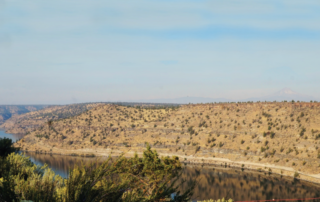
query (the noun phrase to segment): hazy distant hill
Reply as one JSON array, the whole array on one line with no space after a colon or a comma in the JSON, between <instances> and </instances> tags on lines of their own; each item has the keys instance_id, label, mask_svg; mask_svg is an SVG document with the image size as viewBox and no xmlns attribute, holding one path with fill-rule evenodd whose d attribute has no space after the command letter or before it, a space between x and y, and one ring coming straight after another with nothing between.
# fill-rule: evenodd
<instances>
[{"instance_id":1,"label":"hazy distant hill","mask_svg":"<svg viewBox=\"0 0 320 202\"><path fill-rule=\"evenodd\" d=\"M5 121L9 119L14 115L18 115L26 113L33 111L36 111L47 107L47 105L0 105L0 125L5 122Z\"/></svg>"},{"instance_id":2,"label":"hazy distant hill","mask_svg":"<svg viewBox=\"0 0 320 202\"><path fill-rule=\"evenodd\" d=\"M307 95L297 93L288 88L285 88L271 95L260 97L258 97L246 99L246 101L266 101L281 101L285 100L289 101L293 100L298 101L304 101L309 102L312 100L317 100L315 97Z\"/></svg>"},{"instance_id":3,"label":"hazy distant hill","mask_svg":"<svg viewBox=\"0 0 320 202\"><path fill-rule=\"evenodd\" d=\"M259 97L255 97L244 99L238 100L234 99L220 98L197 97L184 97L169 99L157 99L143 100L139 100L140 102L161 103L170 103L185 104L192 103L196 104L203 103L212 103L217 102L215 103L223 102L254 101L254 102L259 101L276 101L280 102L284 100L291 101L291 100L300 101L304 101L308 102L311 100L318 100L314 97L297 93L288 88L285 88L273 94L266 96Z\"/></svg>"},{"instance_id":4,"label":"hazy distant hill","mask_svg":"<svg viewBox=\"0 0 320 202\"><path fill-rule=\"evenodd\" d=\"M214 98L196 97L179 97L181 98L165 99L156 99L144 100L140 100L140 102L157 103L174 103L181 104L198 103L203 103L220 102L226 102L231 101L230 99L220 98Z\"/></svg>"}]
</instances>

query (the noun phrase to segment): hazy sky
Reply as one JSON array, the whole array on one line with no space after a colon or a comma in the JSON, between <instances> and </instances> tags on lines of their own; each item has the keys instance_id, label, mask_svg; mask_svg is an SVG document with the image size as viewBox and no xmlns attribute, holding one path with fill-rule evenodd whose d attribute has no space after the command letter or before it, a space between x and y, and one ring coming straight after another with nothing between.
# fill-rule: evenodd
<instances>
[{"instance_id":1,"label":"hazy sky","mask_svg":"<svg viewBox=\"0 0 320 202\"><path fill-rule=\"evenodd\" d=\"M39 0L0 0L0 104L50 104L95 101L123 101L143 99L168 98L191 96L219 98L220 97L238 99L267 95L286 87L298 92L314 96L320 98L320 0L213 0L209 1L197 0L113 0L53 0L49 1Z\"/></svg>"}]
</instances>

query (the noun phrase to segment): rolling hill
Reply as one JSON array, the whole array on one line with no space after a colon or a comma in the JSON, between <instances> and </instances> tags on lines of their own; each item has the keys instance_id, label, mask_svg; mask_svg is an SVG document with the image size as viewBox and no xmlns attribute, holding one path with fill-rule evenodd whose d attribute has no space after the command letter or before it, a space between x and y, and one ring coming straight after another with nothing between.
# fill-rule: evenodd
<instances>
[{"instance_id":1,"label":"rolling hill","mask_svg":"<svg viewBox=\"0 0 320 202\"><path fill-rule=\"evenodd\" d=\"M0 125L4 123L7 120L14 116L19 115L30 112L35 111L48 107L47 105L0 105Z\"/></svg>"},{"instance_id":2,"label":"rolling hill","mask_svg":"<svg viewBox=\"0 0 320 202\"><path fill-rule=\"evenodd\" d=\"M86 103L82 104L76 104L57 106L49 106L40 110L27 112L19 115L16 115L6 120L0 127L4 129L9 133L22 134L28 133L27 132L35 129L42 125L50 120L57 120L72 117L97 106L101 105L101 103Z\"/></svg>"},{"instance_id":3,"label":"rolling hill","mask_svg":"<svg viewBox=\"0 0 320 202\"><path fill-rule=\"evenodd\" d=\"M276 172L291 175L296 171L305 174L306 178L315 178L320 164L320 103L263 102L261 103L202 104L194 105L183 105L179 107L148 108L123 106L108 104L102 104L75 116L54 121L49 125L43 121L41 126L31 131L20 141L16 145L27 151L34 151L40 153L53 153L70 155L95 156L119 155L123 152L129 155L143 150L148 142L162 155L178 155L184 162L221 163L233 166L241 165L247 168Z\"/></svg>"}]
</instances>

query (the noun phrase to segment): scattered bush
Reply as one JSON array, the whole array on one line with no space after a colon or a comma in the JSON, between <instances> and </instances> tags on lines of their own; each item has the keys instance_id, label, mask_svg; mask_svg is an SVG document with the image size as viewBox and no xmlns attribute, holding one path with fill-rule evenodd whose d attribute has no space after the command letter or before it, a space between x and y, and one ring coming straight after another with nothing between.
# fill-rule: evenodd
<instances>
[{"instance_id":1,"label":"scattered bush","mask_svg":"<svg viewBox=\"0 0 320 202\"><path fill-rule=\"evenodd\" d=\"M304 129L303 127L300 133L300 136L303 136L306 131L305 127Z\"/></svg>"},{"instance_id":2,"label":"scattered bush","mask_svg":"<svg viewBox=\"0 0 320 202\"><path fill-rule=\"evenodd\" d=\"M275 133L273 132L271 132L270 137L271 138L273 139L275 135Z\"/></svg>"}]
</instances>

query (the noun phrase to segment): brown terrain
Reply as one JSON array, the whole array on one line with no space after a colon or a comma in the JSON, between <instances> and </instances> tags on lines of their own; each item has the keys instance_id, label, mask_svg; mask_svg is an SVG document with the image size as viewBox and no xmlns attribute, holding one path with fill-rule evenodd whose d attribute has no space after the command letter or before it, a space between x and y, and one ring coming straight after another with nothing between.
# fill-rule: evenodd
<instances>
[{"instance_id":1,"label":"brown terrain","mask_svg":"<svg viewBox=\"0 0 320 202\"><path fill-rule=\"evenodd\" d=\"M90 155L101 156L125 154L130 156L135 152L141 153L148 142L153 148L157 150L160 155L177 155L186 163L219 164L247 168L293 176L294 174L302 179L320 182L319 168L320 162L319 144L320 140L320 103L264 103L218 104L184 105L178 108L168 108L156 109L136 107L129 107L106 104L97 106L76 116L49 122L42 121L40 127L30 130L26 136L15 145L26 151L34 151L38 153L50 153L85 156ZM14 131L15 127L9 129ZM22 128L23 123L19 123Z\"/></svg>"},{"instance_id":2,"label":"brown terrain","mask_svg":"<svg viewBox=\"0 0 320 202\"><path fill-rule=\"evenodd\" d=\"M13 116L9 119L4 122L0 127L6 130L6 132L16 134L24 134L37 128L38 128L49 120L57 120L62 118L66 118L74 116L99 105L102 105L99 103L91 103L87 104L77 104L58 106L49 106L44 109L40 110L35 110L37 109L32 110L28 113L21 114L17 114Z\"/></svg>"},{"instance_id":3,"label":"brown terrain","mask_svg":"<svg viewBox=\"0 0 320 202\"><path fill-rule=\"evenodd\" d=\"M14 117L25 113L34 111L48 107L45 105L0 105L0 125L4 123L4 122L12 117Z\"/></svg>"}]
</instances>

